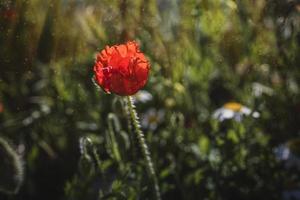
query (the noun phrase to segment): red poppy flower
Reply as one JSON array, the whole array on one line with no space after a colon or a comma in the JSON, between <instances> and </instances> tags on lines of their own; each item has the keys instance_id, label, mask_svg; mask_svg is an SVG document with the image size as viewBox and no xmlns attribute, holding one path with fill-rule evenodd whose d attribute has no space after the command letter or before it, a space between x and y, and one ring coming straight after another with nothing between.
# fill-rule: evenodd
<instances>
[{"instance_id":1,"label":"red poppy flower","mask_svg":"<svg viewBox=\"0 0 300 200\"><path fill-rule=\"evenodd\" d=\"M137 43L133 41L123 44L119 45L115 45L111 47L107 46L99 53L97 55L96 61L94 66L95 80L101 87L105 92L110 93L114 93L123 96L130 95L134 94L145 85L147 81L150 68L150 64L149 63L142 52L140 52L139 47Z\"/></svg>"}]
</instances>

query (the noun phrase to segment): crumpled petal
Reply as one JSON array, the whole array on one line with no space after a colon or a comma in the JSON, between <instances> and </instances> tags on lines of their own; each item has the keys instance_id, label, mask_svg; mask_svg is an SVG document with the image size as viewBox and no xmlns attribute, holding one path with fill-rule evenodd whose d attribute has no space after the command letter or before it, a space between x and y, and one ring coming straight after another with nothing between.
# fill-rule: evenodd
<instances>
[{"instance_id":1,"label":"crumpled petal","mask_svg":"<svg viewBox=\"0 0 300 200\"><path fill-rule=\"evenodd\" d=\"M144 87L147 82L150 68L150 65L144 54L140 52L138 44L134 41L130 41L125 44L117 45L111 46L113 47L106 46L104 50L100 51L97 55L96 60L94 67L95 80L100 87L107 93L114 93L122 96L133 95L143 87Z\"/></svg>"}]
</instances>

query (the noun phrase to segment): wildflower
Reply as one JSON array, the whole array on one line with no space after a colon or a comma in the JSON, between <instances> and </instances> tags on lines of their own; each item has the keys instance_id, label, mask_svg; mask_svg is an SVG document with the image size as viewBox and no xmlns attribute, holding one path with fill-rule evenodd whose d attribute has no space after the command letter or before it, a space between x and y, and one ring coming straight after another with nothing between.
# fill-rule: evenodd
<instances>
[{"instance_id":1,"label":"wildflower","mask_svg":"<svg viewBox=\"0 0 300 200\"><path fill-rule=\"evenodd\" d=\"M290 149L284 144L282 145L281 145L275 148L274 152L277 159L283 161L285 161L289 159L290 155Z\"/></svg>"},{"instance_id":2,"label":"wildflower","mask_svg":"<svg viewBox=\"0 0 300 200\"><path fill-rule=\"evenodd\" d=\"M157 110L153 108L150 108L146 113L142 115L141 119L141 123L144 128L148 128L153 131L154 130L158 127L158 126L163 120L165 113L163 110Z\"/></svg>"},{"instance_id":3,"label":"wildflower","mask_svg":"<svg viewBox=\"0 0 300 200\"><path fill-rule=\"evenodd\" d=\"M277 160L282 162L286 170L290 170L292 168L300 170L300 149L299 147L300 141L299 137L298 139L292 139L285 143L280 145L274 149L274 153ZM296 180L290 179L286 188L283 192L282 194L284 200L293 199L299 199L300 197L300 191L298 185L298 183L294 181Z\"/></svg>"},{"instance_id":4,"label":"wildflower","mask_svg":"<svg viewBox=\"0 0 300 200\"><path fill-rule=\"evenodd\" d=\"M262 84L256 82L252 84L252 88L254 96L258 97L261 96L263 95L261 94L265 94L270 96L273 95L274 92L273 89L266 86Z\"/></svg>"},{"instance_id":5,"label":"wildflower","mask_svg":"<svg viewBox=\"0 0 300 200\"><path fill-rule=\"evenodd\" d=\"M130 96L138 92L146 83L149 75L150 65L143 53L140 52L138 44L133 41L125 44L117 45L110 47L108 46L97 55L96 61L94 67L94 72L95 74L93 79L106 93L114 93L121 96L126 96L129 124L132 122L133 127L137 135L138 142L140 145L144 158L145 159L149 177L153 184L153 189L157 200L161 199L158 182L150 155L150 152L144 138L144 135L140 127L140 124L132 97ZM152 128L156 128L153 122Z\"/></svg>"},{"instance_id":6,"label":"wildflower","mask_svg":"<svg viewBox=\"0 0 300 200\"><path fill-rule=\"evenodd\" d=\"M133 96L133 100L134 102L138 102L145 103L152 100L153 98L153 96L148 91L144 90L141 90Z\"/></svg>"},{"instance_id":7,"label":"wildflower","mask_svg":"<svg viewBox=\"0 0 300 200\"><path fill-rule=\"evenodd\" d=\"M288 168L295 167L298 169L300 169L300 160L299 147L300 139L295 139L291 140L286 143L280 145L274 149L275 157L280 161L284 162L285 167Z\"/></svg>"},{"instance_id":8,"label":"wildflower","mask_svg":"<svg viewBox=\"0 0 300 200\"><path fill-rule=\"evenodd\" d=\"M125 44L117 45L111 46L113 47L106 46L104 50L97 54L96 62L94 66L95 80L105 92L110 93L114 93L122 96L133 95L145 85L147 81L150 68L150 64L146 59L143 53L140 52L139 47L137 43L132 41Z\"/></svg>"},{"instance_id":9,"label":"wildflower","mask_svg":"<svg viewBox=\"0 0 300 200\"><path fill-rule=\"evenodd\" d=\"M220 120L218 121L223 121L227 119L233 119L237 121L241 121L243 117L244 116L248 116L252 114L252 116L252 117L257 118L261 115L259 113L255 111L252 113L252 110L249 108L238 103L234 102L230 102L225 104L220 108L218 109L213 113L213 118Z\"/></svg>"}]
</instances>

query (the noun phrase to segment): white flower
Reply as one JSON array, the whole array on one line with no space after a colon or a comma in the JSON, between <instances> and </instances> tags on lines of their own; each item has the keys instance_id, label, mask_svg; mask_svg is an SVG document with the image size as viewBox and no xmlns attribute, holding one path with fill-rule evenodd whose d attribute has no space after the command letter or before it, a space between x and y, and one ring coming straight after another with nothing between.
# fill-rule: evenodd
<instances>
[{"instance_id":1,"label":"white flower","mask_svg":"<svg viewBox=\"0 0 300 200\"><path fill-rule=\"evenodd\" d=\"M220 120L218 121L223 121L227 119L233 119L240 122L243 118L243 116L247 116L252 115L252 117L257 118L261 115L257 112L256 111L252 112L252 110L238 103L232 102L231 102L224 104L221 108L217 109L213 114L213 118Z\"/></svg>"},{"instance_id":2,"label":"white flower","mask_svg":"<svg viewBox=\"0 0 300 200\"><path fill-rule=\"evenodd\" d=\"M270 96L273 95L274 91L273 89L262 84L256 82L252 84L252 88L254 96L258 97L262 95L262 94L266 94Z\"/></svg>"},{"instance_id":3,"label":"white flower","mask_svg":"<svg viewBox=\"0 0 300 200\"><path fill-rule=\"evenodd\" d=\"M148 91L144 90L140 90L138 93L133 96L133 99L134 103L141 102L141 103L145 103L152 100L153 98L153 96Z\"/></svg>"},{"instance_id":4,"label":"white flower","mask_svg":"<svg viewBox=\"0 0 300 200\"><path fill-rule=\"evenodd\" d=\"M274 151L275 156L279 161L283 161L285 165L286 168L296 167L296 168L300 169L300 157L294 153L292 152L291 145L292 142L291 141L284 144L282 144L275 148Z\"/></svg>"},{"instance_id":5,"label":"white flower","mask_svg":"<svg viewBox=\"0 0 300 200\"><path fill-rule=\"evenodd\" d=\"M141 124L143 128L147 128L151 130L155 130L159 124L163 121L165 113L163 110L157 110L153 108L150 108L148 111L141 116Z\"/></svg>"},{"instance_id":6,"label":"white flower","mask_svg":"<svg viewBox=\"0 0 300 200\"><path fill-rule=\"evenodd\" d=\"M290 149L284 144L282 145L278 146L280 147L275 148L274 152L277 159L282 161L287 160L289 159L290 155Z\"/></svg>"}]
</instances>

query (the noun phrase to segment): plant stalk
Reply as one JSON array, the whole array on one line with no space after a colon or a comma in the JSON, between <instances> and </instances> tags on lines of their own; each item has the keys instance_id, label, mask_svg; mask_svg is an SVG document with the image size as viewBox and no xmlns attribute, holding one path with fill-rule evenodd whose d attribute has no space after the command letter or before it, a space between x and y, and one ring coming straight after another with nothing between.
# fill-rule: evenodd
<instances>
[{"instance_id":1,"label":"plant stalk","mask_svg":"<svg viewBox=\"0 0 300 200\"><path fill-rule=\"evenodd\" d=\"M139 119L137 115L137 113L135 109L135 105L134 104L131 96L127 96L127 101L128 107L130 114L131 119L133 123L133 128L134 128L137 135L138 141L141 148L141 150L145 160L146 160L146 165L149 177L151 179L157 200L161 200L160 191L157 178L155 174L155 169L154 171L153 163L151 159L151 157L147 144L146 144L144 135L140 127L140 124Z\"/></svg>"}]
</instances>

